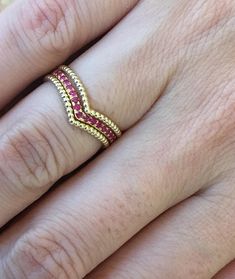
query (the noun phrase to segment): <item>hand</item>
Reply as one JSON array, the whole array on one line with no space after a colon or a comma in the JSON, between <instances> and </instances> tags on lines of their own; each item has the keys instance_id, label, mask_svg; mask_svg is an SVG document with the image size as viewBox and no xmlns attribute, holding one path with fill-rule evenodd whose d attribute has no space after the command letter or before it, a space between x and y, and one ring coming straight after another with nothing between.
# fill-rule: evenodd
<instances>
[{"instance_id":1,"label":"hand","mask_svg":"<svg viewBox=\"0 0 235 279\"><path fill-rule=\"evenodd\" d=\"M234 211L235 207L234 194L234 103L233 18L235 6L232 1L166 1L146 1L141 2L110 32L96 45L73 63L73 67L80 75L87 86L96 107L110 115L123 128L129 130L117 144L33 206L13 224L4 230L0 238L2 265L0 273L2 278L81 278L129 240L127 244L86 278L167 278L211 278L226 265L235 258ZM44 84L5 115L0 123L8 149L1 149L5 164L0 165L6 175L1 183L4 187L1 192L3 208L1 212L2 224L30 203L62 175L69 172L91 156L100 147L93 139L69 127L65 121L61 105L52 86ZM7 81L8 73L0 83L6 82L7 96L12 96L21 88ZM36 171L25 176L25 170L31 169L32 163L41 169L42 161L44 166L42 174L49 172L49 176L39 175ZM29 111L33 111L33 122L21 121ZM18 68L15 75L20 72L27 85L29 76ZM6 156L10 150L11 158L24 158L16 162ZM38 149L35 140L47 147ZM42 74L42 71L31 76L31 80ZM18 169L23 170L15 176L10 175ZM228 274L221 278L230 279ZM21 180L13 180L20 175ZM43 42L51 41L46 38Z\"/></svg>"}]
</instances>

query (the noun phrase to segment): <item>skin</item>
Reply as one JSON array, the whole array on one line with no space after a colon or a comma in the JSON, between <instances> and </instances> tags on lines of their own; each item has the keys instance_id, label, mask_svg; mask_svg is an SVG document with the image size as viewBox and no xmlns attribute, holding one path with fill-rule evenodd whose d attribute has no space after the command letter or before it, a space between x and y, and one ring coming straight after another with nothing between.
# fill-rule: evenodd
<instances>
[{"instance_id":1,"label":"skin","mask_svg":"<svg viewBox=\"0 0 235 279\"><path fill-rule=\"evenodd\" d=\"M96 0L91 2L80 0L58 1L46 0L30 1L21 0L0 14L0 36L3 40L0 46L0 107L4 112L0 120L0 223L2 227L0 238L0 278L30 278L143 279L186 279L231 279L235 277L235 223L234 219L235 203L234 173L235 161L235 133L234 24L235 2L231 0L222 1L202 0L152 0L136 1ZM6 112L6 105L19 95L20 91L35 80L66 60L72 54L101 35L105 35L85 52L73 61L72 66L87 86L92 106L108 115L126 132L118 142L60 183L36 202L60 178L76 169L92 157L100 148L99 143L87 134L68 125L62 104L53 86L47 82L41 85ZM26 208L23 213L14 218L19 213Z\"/></svg>"}]
</instances>

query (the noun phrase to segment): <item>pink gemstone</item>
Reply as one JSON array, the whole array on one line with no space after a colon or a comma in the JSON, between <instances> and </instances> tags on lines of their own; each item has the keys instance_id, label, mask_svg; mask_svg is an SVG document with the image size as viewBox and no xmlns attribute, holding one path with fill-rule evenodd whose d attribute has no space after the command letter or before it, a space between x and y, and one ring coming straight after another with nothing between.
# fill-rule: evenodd
<instances>
[{"instance_id":1,"label":"pink gemstone","mask_svg":"<svg viewBox=\"0 0 235 279\"><path fill-rule=\"evenodd\" d=\"M66 85L71 85L70 81L69 80L65 80L64 83Z\"/></svg>"},{"instance_id":2,"label":"pink gemstone","mask_svg":"<svg viewBox=\"0 0 235 279\"><path fill-rule=\"evenodd\" d=\"M66 88L70 90L74 90L73 86L71 85L67 85Z\"/></svg>"},{"instance_id":3,"label":"pink gemstone","mask_svg":"<svg viewBox=\"0 0 235 279\"><path fill-rule=\"evenodd\" d=\"M112 132L107 126L107 133L108 135L112 134Z\"/></svg>"},{"instance_id":4,"label":"pink gemstone","mask_svg":"<svg viewBox=\"0 0 235 279\"><path fill-rule=\"evenodd\" d=\"M83 117L83 116L82 112L79 112L75 114L78 119L79 117L79 119Z\"/></svg>"},{"instance_id":5,"label":"pink gemstone","mask_svg":"<svg viewBox=\"0 0 235 279\"><path fill-rule=\"evenodd\" d=\"M97 121L96 119L91 117L89 120L89 122L93 125L95 125Z\"/></svg>"},{"instance_id":6,"label":"pink gemstone","mask_svg":"<svg viewBox=\"0 0 235 279\"><path fill-rule=\"evenodd\" d=\"M104 131L104 134L107 130L107 129L104 125L101 129L103 133Z\"/></svg>"},{"instance_id":7,"label":"pink gemstone","mask_svg":"<svg viewBox=\"0 0 235 279\"><path fill-rule=\"evenodd\" d=\"M82 107L78 104L76 104L72 107L76 110L79 111L81 108Z\"/></svg>"},{"instance_id":8,"label":"pink gemstone","mask_svg":"<svg viewBox=\"0 0 235 279\"><path fill-rule=\"evenodd\" d=\"M74 91L70 91L70 93L69 94L74 97L77 96L76 92Z\"/></svg>"},{"instance_id":9,"label":"pink gemstone","mask_svg":"<svg viewBox=\"0 0 235 279\"><path fill-rule=\"evenodd\" d=\"M89 122L89 115L88 117L85 113L83 116L83 118L85 122Z\"/></svg>"},{"instance_id":10,"label":"pink gemstone","mask_svg":"<svg viewBox=\"0 0 235 279\"><path fill-rule=\"evenodd\" d=\"M96 126L98 127L96 128L101 128L103 124L99 121Z\"/></svg>"},{"instance_id":11,"label":"pink gemstone","mask_svg":"<svg viewBox=\"0 0 235 279\"><path fill-rule=\"evenodd\" d=\"M78 97L74 97L70 100L72 100L72 102L76 103L80 100L79 99ZM70 93L71 93L71 92L70 91Z\"/></svg>"}]
</instances>

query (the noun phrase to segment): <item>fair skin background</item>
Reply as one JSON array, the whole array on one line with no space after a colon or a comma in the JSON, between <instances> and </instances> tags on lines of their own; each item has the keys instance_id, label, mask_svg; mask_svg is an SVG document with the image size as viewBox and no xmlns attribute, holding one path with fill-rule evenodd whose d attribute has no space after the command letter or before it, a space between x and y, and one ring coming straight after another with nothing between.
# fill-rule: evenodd
<instances>
[{"instance_id":1,"label":"fair skin background","mask_svg":"<svg viewBox=\"0 0 235 279\"><path fill-rule=\"evenodd\" d=\"M235 172L235 0L229 0L88 0L19 0L0 14L0 109L5 111L0 120L0 224L2 228L0 239L0 279L46 278L127 279L210 279L235 279ZM36 202L60 178L76 169L94 155L100 148L100 144L87 134L69 125L59 95L51 84L45 83L26 96L6 112L6 106L26 87L64 61L74 53L95 39L96 43L73 61L72 68L78 73L88 89L92 105L96 109L110 116L126 133L113 146L62 182ZM31 206L6 226L3 226L29 205Z\"/></svg>"}]
</instances>

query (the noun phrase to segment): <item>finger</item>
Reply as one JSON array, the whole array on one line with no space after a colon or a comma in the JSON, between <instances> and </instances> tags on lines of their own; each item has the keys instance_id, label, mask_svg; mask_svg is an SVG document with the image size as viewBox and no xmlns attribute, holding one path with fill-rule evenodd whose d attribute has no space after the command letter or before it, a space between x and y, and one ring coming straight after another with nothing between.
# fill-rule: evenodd
<instances>
[{"instance_id":1,"label":"finger","mask_svg":"<svg viewBox=\"0 0 235 279\"><path fill-rule=\"evenodd\" d=\"M211 149L200 151L200 146L195 152L194 147L175 148L179 139L172 129L165 129L158 117L158 124L152 118L141 123L125 136L120 142L92 164L62 186L54 191L44 199L24 218L2 234L0 241L3 247L0 251L0 255L2 259L2 277L16 269L23 270L29 278L33 272L38 272L43 268L41 277L46 277L50 273L57 278L59 274L69 274L67 278L82 278L96 266L124 244L128 240L142 228L167 209L194 193L212 177L209 171L214 165L213 159L204 169L199 167L206 158L212 158ZM166 138L171 140L170 145L174 146L174 157L169 150L169 146L166 142ZM194 149L194 159L192 168L187 168L191 161L191 155ZM180 139L183 132L177 129ZM178 166L185 172L179 172ZM156 129L152 130L153 124ZM149 131L143 134L142 131Z\"/></svg>"},{"instance_id":2,"label":"finger","mask_svg":"<svg viewBox=\"0 0 235 279\"><path fill-rule=\"evenodd\" d=\"M235 261L233 261L233 262L229 264L214 277L212 278L215 279L234 279L235 277Z\"/></svg>"},{"instance_id":3,"label":"finger","mask_svg":"<svg viewBox=\"0 0 235 279\"><path fill-rule=\"evenodd\" d=\"M131 240L113 256L85 278L90 279L117 279L122 278L139 279L143 278L154 279L182 278L203 279L210 279L235 257L235 235L234 231L235 225L233 213L235 208L233 183L228 185L226 190L225 185L218 184L206 192L191 198L170 210L164 214ZM232 269L218 278L225 279L229 278L229 273L235 275ZM228 197L223 194L229 192L233 194Z\"/></svg>"},{"instance_id":4,"label":"finger","mask_svg":"<svg viewBox=\"0 0 235 279\"><path fill-rule=\"evenodd\" d=\"M100 147L99 143L79 130L71 128L68 124L64 109L56 90L49 84L45 84L28 96L16 107L11 110L0 122L1 131L0 148L0 169L2 174L0 178L0 202L1 206L0 217L0 225L2 225L41 195L62 176L72 171L93 155ZM161 67L157 57L155 73L159 73L159 78L155 81L155 75L150 75L152 66L147 64L145 69L139 70L137 78L135 63L142 63L142 55L135 56L136 45L131 44L125 45L131 28L138 34L137 45L142 46L142 39L146 30L141 31L133 18L141 16L142 6L133 11L137 14L128 16L128 21L122 23L101 41L73 63L73 67L80 75L88 90L93 107L109 116L124 130L130 127L142 117L155 101L171 74L172 65ZM126 57L133 60L133 64L126 62ZM148 87L148 91L143 97L143 92ZM130 56L133 52L135 55ZM149 73L146 79L147 72Z\"/></svg>"},{"instance_id":5,"label":"finger","mask_svg":"<svg viewBox=\"0 0 235 279\"><path fill-rule=\"evenodd\" d=\"M76 177L58 190L35 211L24 221L33 226L31 228L20 222L1 238L3 245L2 258L7 251L14 256L5 258L6 266L12 261L17 262L22 261L18 264L29 273L33 270L27 267L27 260L36 254L36 269L40 269L40 263L47 264L52 272L57 272L58 265L53 261L52 257L58 258L57 250L62 255L73 253L67 242L72 241L77 253L71 256L70 265L64 260L58 270L71 270L71 266L77 266L75 272L82 276L112 253L144 226L168 208L196 192L203 186L211 185L211 181L227 170L232 168L234 155L234 136L233 121L227 121L233 119L234 105L229 97L233 91L233 85L226 82L227 78L233 78L233 74L229 71L226 63L217 68L221 57L208 46L200 50L200 56L196 62L193 57L186 70L181 69L174 81L168 87L167 94L159 100L156 110L152 109L148 118L132 130L111 150L105 154L103 158L93 170L88 168L79 179ZM163 82L169 75L169 64L154 63L149 66L157 70L162 69L163 76L157 86L153 86L155 78L148 75L149 88L153 89L153 96L159 93L157 89L162 89ZM97 80L96 84L106 85L106 81L115 79L109 71L105 71L109 73L109 80L106 73L103 83ZM100 96L108 98L111 86L102 92ZM228 47L224 53L230 57L232 50ZM104 51L106 58L103 62L110 61L110 56ZM221 83L227 86L221 95ZM141 100L138 87L136 102ZM146 98L142 104L140 111L149 99ZM208 80L216 81L208 86ZM124 76L128 77L131 72L127 71ZM141 81L145 81L140 70ZM21 235L14 234L16 228ZM169 52L167 59L172 63ZM135 13L130 15L131 22ZM140 18L140 11L135 21ZM201 63L206 58L207 64ZM15 244L14 237L19 237ZM10 247L7 243L7 237L10 242ZM84 79L88 72L84 71ZM12 241L8 238L12 233ZM93 48L90 53L97 50ZM128 110L129 114L131 109L127 106ZM197 91L197 96L192 94ZM46 252L43 247L48 247ZM221 77L226 79L221 81Z\"/></svg>"},{"instance_id":6,"label":"finger","mask_svg":"<svg viewBox=\"0 0 235 279\"><path fill-rule=\"evenodd\" d=\"M3 12L0 17L0 36L1 40L0 47L0 90L1 94L0 103L0 109L25 87L33 81L67 59L73 53L90 41L106 31L119 20L136 4L137 0L123 0L119 1L113 0L97 0L88 2L83 0L64 0L60 1L50 0L18 0L10 7Z\"/></svg>"}]
</instances>

